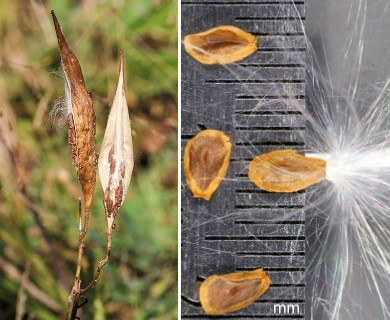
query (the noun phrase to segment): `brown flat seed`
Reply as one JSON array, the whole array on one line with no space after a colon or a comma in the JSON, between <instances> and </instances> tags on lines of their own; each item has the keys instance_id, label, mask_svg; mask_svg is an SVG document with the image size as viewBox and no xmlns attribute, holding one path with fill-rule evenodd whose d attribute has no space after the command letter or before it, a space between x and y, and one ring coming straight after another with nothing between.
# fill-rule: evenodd
<instances>
[{"instance_id":1,"label":"brown flat seed","mask_svg":"<svg viewBox=\"0 0 390 320\"><path fill-rule=\"evenodd\" d=\"M308 158L299 154L293 150L280 150L271 152L255 157L251 162L249 168L249 179L260 188L272 192L294 192L306 188L311 185L321 181L326 177L326 161L321 159L312 158Z\"/></svg>"},{"instance_id":2,"label":"brown flat seed","mask_svg":"<svg viewBox=\"0 0 390 320\"><path fill-rule=\"evenodd\" d=\"M254 36L236 27L227 25L216 27L204 32L188 35L184 39L184 46L186 51L195 59L201 63L206 64L226 64L238 61L248 56L257 50L257 38Z\"/></svg>"},{"instance_id":3,"label":"brown flat seed","mask_svg":"<svg viewBox=\"0 0 390 320\"><path fill-rule=\"evenodd\" d=\"M209 200L222 181L222 180L226 174L229 164L229 160L232 146L228 136L217 130L203 130L188 142L184 152L184 169L187 183L195 198L196 197L201 197L207 200Z\"/></svg>"},{"instance_id":4,"label":"brown flat seed","mask_svg":"<svg viewBox=\"0 0 390 320\"><path fill-rule=\"evenodd\" d=\"M262 269L258 269L253 271L232 273L224 275L212 275L205 280L200 287L200 301L203 308L208 314L215 315L220 315L239 310L248 306L267 291L271 283L270 279Z\"/></svg>"}]
</instances>

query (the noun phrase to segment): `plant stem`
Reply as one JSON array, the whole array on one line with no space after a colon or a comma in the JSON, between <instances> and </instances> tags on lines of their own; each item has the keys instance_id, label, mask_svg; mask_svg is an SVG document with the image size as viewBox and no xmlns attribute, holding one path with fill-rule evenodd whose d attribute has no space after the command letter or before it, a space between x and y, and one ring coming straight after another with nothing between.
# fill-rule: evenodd
<instances>
[{"instance_id":1,"label":"plant stem","mask_svg":"<svg viewBox=\"0 0 390 320\"><path fill-rule=\"evenodd\" d=\"M79 229L80 233L79 238L83 240L87 232L89 221L89 217L90 211L89 207L87 210L85 207L84 212L84 223L82 231L80 230Z\"/></svg>"},{"instance_id":2,"label":"plant stem","mask_svg":"<svg viewBox=\"0 0 390 320\"><path fill-rule=\"evenodd\" d=\"M108 260L110 255L112 239L112 235L111 231L109 234L107 231L107 247L106 254L105 258L98 263L98 266L95 275L93 279L87 287L83 289L80 290L81 294L83 294L87 292L94 287L100 275L101 271Z\"/></svg>"},{"instance_id":3,"label":"plant stem","mask_svg":"<svg viewBox=\"0 0 390 320\"><path fill-rule=\"evenodd\" d=\"M79 197L79 238L78 255L76 271L75 275L75 279L73 287L68 299L68 303L66 315L66 320L72 320L76 319L77 311L79 303L81 293L80 292L81 282L80 278L81 272L81 266L82 258L84 250L84 246L83 239L85 235L85 224L87 223L85 220L87 215L84 215L84 229L82 222L82 215L81 200Z\"/></svg>"},{"instance_id":4,"label":"plant stem","mask_svg":"<svg viewBox=\"0 0 390 320\"><path fill-rule=\"evenodd\" d=\"M66 320L75 320L77 315L77 311L79 303L80 297L80 285L81 281L76 281L75 279L75 283L68 300L68 304L66 316Z\"/></svg>"}]
</instances>

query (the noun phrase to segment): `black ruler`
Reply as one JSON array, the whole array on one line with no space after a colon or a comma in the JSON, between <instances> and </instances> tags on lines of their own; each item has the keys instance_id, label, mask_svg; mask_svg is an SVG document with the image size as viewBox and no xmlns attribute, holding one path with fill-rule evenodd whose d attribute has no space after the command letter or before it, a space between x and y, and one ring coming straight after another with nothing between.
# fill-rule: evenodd
<instances>
[{"instance_id":1,"label":"black ruler","mask_svg":"<svg viewBox=\"0 0 390 320\"><path fill-rule=\"evenodd\" d=\"M305 65L306 43L304 33L305 1L258 1L199 1L181 1L182 37L221 25L234 25L259 37L259 50L247 58L234 65L220 66L202 65L193 59L182 48L181 119L182 151L189 139L204 128L220 130L229 135L234 143L228 174L210 201L193 198L187 187L183 172L181 197L182 203L182 259L181 263L182 279L181 319L303 319L305 315L305 193L283 194L268 193L258 189L248 180L247 169L249 162L255 155L278 149L304 149L305 119L299 111L305 106ZM208 275L228 273L263 268L271 278L272 284L267 293L250 306L242 310L223 316L212 317L205 314L200 305L198 293L200 284Z\"/></svg>"}]
</instances>

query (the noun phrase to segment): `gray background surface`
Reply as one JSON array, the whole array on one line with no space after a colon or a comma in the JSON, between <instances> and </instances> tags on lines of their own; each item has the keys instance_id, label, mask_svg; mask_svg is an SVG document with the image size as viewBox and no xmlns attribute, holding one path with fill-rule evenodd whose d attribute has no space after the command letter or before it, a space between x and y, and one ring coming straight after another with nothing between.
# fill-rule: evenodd
<instances>
[{"instance_id":1,"label":"gray background surface","mask_svg":"<svg viewBox=\"0 0 390 320\"><path fill-rule=\"evenodd\" d=\"M261 49L237 64L226 66L201 65L186 53L182 51L182 146L204 127L223 131L230 137L234 145L228 173L221 185L210 201L193 198L182 176L182 319L212 319L200 308L198 290L200 283L209 275L264 268L273 281L272 286L261 298L247 308L218 318L243 319L304 319L305 259L304 213L305 193L279 195L265 192L257 188L248 180L247 171L249 162L255 155L277 149L298 149L304 146L305 121L302 115L294 109L294 104L305 105L305 40L300 18L304 16L304 1L297 1L294 6L290 0L253 1L246 1L216 1L185 1L182 6L182 37L220 25L228 24L237 26L260 37ZM274 305L279 303L286 304L293 303L299 305L299 311L291 315L274 313Z\"/></svg>"}]
</instances>

